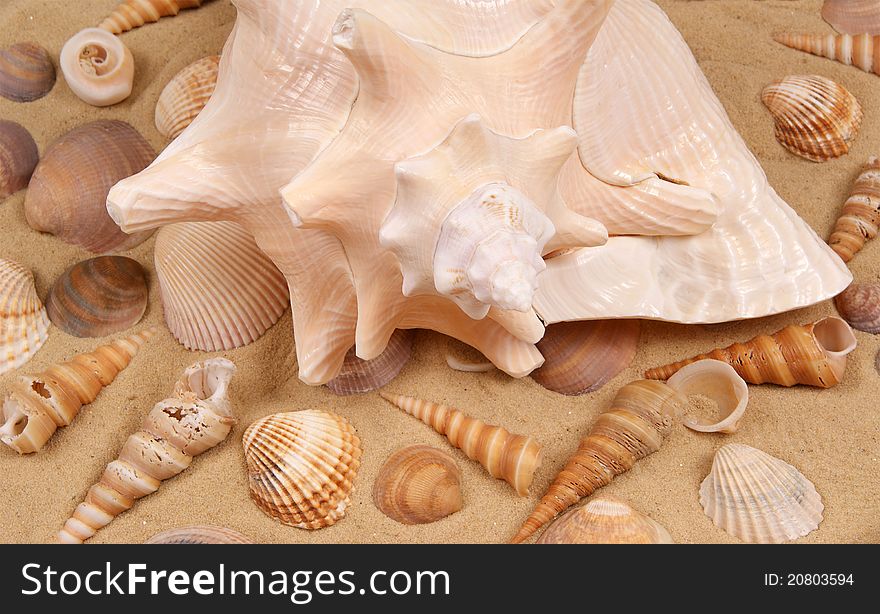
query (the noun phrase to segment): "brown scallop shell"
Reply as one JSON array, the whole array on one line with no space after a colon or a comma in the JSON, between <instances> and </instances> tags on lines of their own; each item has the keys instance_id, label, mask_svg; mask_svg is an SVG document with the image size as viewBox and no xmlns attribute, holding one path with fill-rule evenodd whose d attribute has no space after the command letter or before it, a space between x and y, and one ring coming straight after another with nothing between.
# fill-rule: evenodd
<instances>
[{"instance_id":1,"label":"brown scallop shell","mask_svg":"<svg viewBox=\"0 0 880 614\"><path fill-rule=\"evenodd\" d=\"M863 284L853 283L842 293L835 298L835 304L842 317L854 328L861 331L876 334L880 333L880 283L867 283Z\"/></svg>"},{"instance_id":2,"label":"brown scallop shell","mask_svg":"<svg viewBox=\"0 0 880 614\"><path fill-rule=\"evenodd\" d=\"M28 131L22 126L12 121L0 120L0 200L4 199L27 186L29 180L39 160L39 155L36 143Z\"/></svg>"},{"instance_id":3,"label":"brown scallop shell","mask_svg":"<svg viewBox=\"0 0 880 614\"><path fill-rule=\"evenodd\" d=\"M434 522L460 510L462 506L461 483L461 473L451 455L426 445L414 445L399 450L390 456L379 471L373 489L373 500L378 509L390 518L403 524L424 524Z\"/></svg>"},{"instance_id":4,"label":"brown scallop shell","mask_svg":"<svg viewBox=\"0 0 880 614\"><path fill-rule=\"evenodd\" d=\"M36 43L28 42L21 42L0 50L0 96L16 102L30 102L43 97L53 88L56 78L56 72L50 55L45 49Z\"/></svg>"},{"instance_id":5,"label":"brown scallop shell","mask_svg":"<svg viewBox=\"0 0 880 614\"><path fill-rule=\"evenodd\" d=\"M606 495L598 495L585 504L563 515L547 528L536 543L541 544L669 544L674 543L666 529L657 522L633 509L622 500Z\"/></svg>"},{"instance_id":6,"label":"brown scallop shell","mask_svg":"<svg viewBox=\"0 0 880 614\"><path fill-rule=\"evenodd\" d=\"M334 393L341 396L356 394L377 390L393 380L400 372L411 357L412 344L414 333L410 330L396 330L392 335L385 350L375 359L365 361L357 357L353 348L347 353L339 374L327 383L327 387Z\"/></svg>"},{"instance_id":7,"label":"brown scallop shell","mask_svg":"<svg viewBox=\"0 0 880 614\"><path fill-rule=\"evenodd\" d=\"M168 139L175 139L195 119L207 103L215 88L219 72L220 56L212 55L198 60L187 66L174 76L161 92L155 111L155 123L159 132Z\"/></svg>"},{"instance_id":8,"label":"brown scallop shell","mask_svg":"<svg viewBox=\"0 0 880 614\"><path fill-rule=\"evenodd\" d=\"M184 545L221 544L229 545L240 544L255 544L252 539L236 531L224 527L210 526L187 526L161 532L152 536L143 544Z\"/></svg>"}]
</instances>

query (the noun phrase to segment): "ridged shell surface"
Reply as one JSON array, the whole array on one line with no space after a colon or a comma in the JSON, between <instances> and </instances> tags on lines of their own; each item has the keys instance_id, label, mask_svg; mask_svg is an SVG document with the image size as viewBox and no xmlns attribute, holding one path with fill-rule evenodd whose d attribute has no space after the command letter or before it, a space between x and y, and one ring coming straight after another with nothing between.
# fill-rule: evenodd
<instances>
[{"instance_id":1,"label":"ridged shell surface","mask_svg":"<svg viewBox=\"0 0 880 614\"><path fill-rule=\"evenodd\" d=\"M53 88L56 78L56 72L50 55L42 46L31 42L20 42L0 50L0 96L16 102L30 102L43 97Z\"/></svg>"},{"instance_id":2,"label":"ridged shell surface","mask_svg":"<svg viewBox=\"0 0 880 614\"><path fill-rule=\"evenodd\" d=\"M865 33L875 35L880 35L880 2L876 0L825 0L821 13L823 18L839 32L850 34L860 34Z\"/></svg>"},{"instance_id":3,"label":"ridged shell surface","mask_svg":"<svg viewBox=\"0 0 880 614\"><path fill-rule=\"evenodd\" d=\"M779 34L773 37L778 42L791 48L839 62L845 65L857 67L863 71L880 75L880 34L858 34L854 35L846 34Z\"/></svg>"},{"instance_id":4,"label":"ridged shell surface","mask_svg":"<svg viewBox=\"0 0 880 614\"><path fill-rule=\"evenodd\" d=\"M26 187L39 160L38 148L33 138L26 128L12 121L0 120L0 201Z\"/></svg>"},{"instance_id":5,"label":"ridged shell surface","mask_svg":"<svg viewBox=\"0 0 880 614\"><path fill-rule=\"evenodd\" d=\"M125 0L118 5L109 16L100 23L99 27L115 34L120 34L139 27L145 24L159 21L162 17L171 16L176 16L180 10L200 7L204 0Z\"/></svg>"},{"instance_id":6,"label":"ridged shell surface","mask_svg":"<svg viewBox=\"0 0 880 614\"><path fill-rule=\"evenodd\" d=\"M339 374L327 383L327 387L337 395L344 396L377 390L393 380L400 372L411 357L414 332L409 330L396 330L392 335L384 351L378 357L366 361L356 357L354 347L348 352Z\"/></svg>"},{"instance_id":7,"label":"ridged shell surface","mask_svg":"<svg viewBox=\"0 0 880 614\"><path fill-rule=\"evenodd\" d=\"M429 446L415 445L398 450L387 459L377 475L373 490L373 500L378 509L390 518L404 524L423 524L436 521L460 510L462 506L461 473L451 455Z\"/></svg>"},{"instance_id":8,"label":"ridged shell surface","mask_svg":"<svg viewBox=\"0 0 880 614\"><path fill-rule=\"evenodd\" d=\"M861 331L876 334L880 333L880 283L857 283L852 285L835 299L835 304L842 317L854 328Z\"/></svg>"},{"instance_id":9,"label":"ridged shell surface","mask_svg":"<svg viewBox=\"0 0 880 614\"><path fill-rule=\"evenodd\" d=\"M867 242L876 237L880 228L880 158L872 157L858 176L828 242L831 247L845 262L849 262L857 252L861 250Z\"/></svg>"},{"instance_id":10,"label":"ridged shell surface","mask_svg":"<svg viewBox=\"0 0 880 614\"><path fill-rule=\"evenodd\" d=\"M672 544L673 540L665 528L650 518L633 509L622 500L608 496L597 496L581 506L565 514L548 527L537 541L538 544Z\"/></svg>"},{"instance_id":11,"label":"ridged shell surface","mask_svg":"<svg viewBox=\"0 0 880 614\"><path fill-rule=\"evenodd\" d=\"M244 544L251 544L255 543L252 539L234 530L223 527L198 525L167 530L154 535L143 544L184 545L223 544L227 545Z\"/></svg>"},{"instance_id":12,"label":"ridged shell surface","mask_svg":"<svg viewBox=\"0 0 880 614\"><path fill-rule=\"evenodd\" d=\"M160 133L168 139L174 139L192 122L207 103L214 91L219 71L220 56L212 55L198 60L187 66L174 76L161 93L155 110L155 124Z\"/></svg>"},{"instance_id":13,"label":"ridged shell surface","mask_svg":"<svg viewBox=\"0 0 880 614\"><path fill-rule=\"evenodd\" d=\"M45 308L37 293L33 276L30 271L14 261L0 258L0 374L23 365L40 349L47 339L50 322Z\"/></svg>"}]
</instances>

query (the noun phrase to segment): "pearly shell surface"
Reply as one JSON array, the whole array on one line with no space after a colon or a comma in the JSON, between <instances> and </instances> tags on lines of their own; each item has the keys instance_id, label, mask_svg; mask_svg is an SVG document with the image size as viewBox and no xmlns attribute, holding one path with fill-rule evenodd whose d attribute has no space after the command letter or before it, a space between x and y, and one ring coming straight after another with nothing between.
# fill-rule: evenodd
<instances>
[{"instance_id":1,"label":"pearly shell surface","mask_svg":"<svg viewBox=\"0 0 880 614\"><path fill-rule=\"evenodd\" d=\"M135 67L133 57L127 46L117 37L104 30L97 28L88 28L78 33L66 42L61 51L60 66L69 87L82 100L91 105L101 107L114 105L128 98L132 91Z\"/></svg>"}]
</instances>

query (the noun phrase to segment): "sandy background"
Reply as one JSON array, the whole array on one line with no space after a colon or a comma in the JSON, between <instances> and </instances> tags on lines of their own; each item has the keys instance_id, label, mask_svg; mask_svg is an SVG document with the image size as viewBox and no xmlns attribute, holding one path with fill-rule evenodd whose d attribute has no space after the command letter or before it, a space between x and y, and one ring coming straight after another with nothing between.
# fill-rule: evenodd
<instances>
[{"instance_id":1,"label":"sandy background","mask_svg":"<svg viewBox=\"0 0 880 614\"><path fill-rule=\"evenodd\" d=\"M196 459L191 467L102 530L92 542L141 542L158 531L193 523L225 524L263 542L501 542L510 537L601 410L607 407L616 390L648 367L834 312L831 303L758 321L703 327L647 323L634 364L599 392L572 399L547 391L528 378L517 381L499 373L467 374L452 372L445 365L446 337L418 332L413 359L389 389L455 405L512 431L531 434L545 445L545 458L529 498L518 498L506 483L492 479L480 466L454 451L463 473L464 509L431 526L407 527L387 519L373 505L370 494L376 472L391 452L407 444L422 443L449 449L444 439L373 394L339 399L324 388L309 388L295 377L290 312L255 345L223 354L239 365L233 392L239 423L226 442ZM772 31L831 31L819 16L820 0L660 1L684 35L735 124L763 164L773 186L821 236L826 237L860 167L871 154L880 154L880 77L780 47L769 38ZM751 403L739 432L731 436L697 434L679 426L662 449L606 488L664 525L678 543L735 542L704 515L698 501L698 486L709 470L715 450L729 441L751 444L796 465L815 484L826 505L824 523L801 542L880 542L880 414L876 398L880 379L874 367L880 338L857 332L859 347L852 357L843 383L832 390L751 386ZM162 330L96 402L84 409L71 427L60 430L40 454L23 457L0 445L0 541L48 542L153 404L167 395L184 367L206 356L185 351L163 327L150 240L128 253L150 271L151 303L138 329L159 324ZM332 528L311 532L286 527L265 516L248 498L240 437L247 425L267 413L322 407L347 416L357 428L366 451L348 516ZM204 7L123 35L138 62L134 93L124 103L102 110L80 102L60 79L47 98L21 105L0 98L0 117L26 125L43 151L51 141L85 122L101 118L126 120L138 128L158 151L166 144L153 125L154 104L167 81L189 62L220 50L236 15L228 0L217 0ZM852 152L841 159L820 166L790 155L774 139L771 118L760 102L760 91L768 82L792 73L816 73L837 80L862 100L867 116ZM81 28L98 23L116 1L2 0L0 7L0 48L24 39L38 41L57 58L64 41ZM63 269L91 254L28 228L23 213L24 191L0 203L0 255L33 268L42 297ZM31 373L99 345L97 340L71 338L53 327L47 344L25 368ZM875 241L850 263L857 281L880 279L880 241ZM13 372L0 377L0 390L13 379Z\"/></svg>"}]
</instances>

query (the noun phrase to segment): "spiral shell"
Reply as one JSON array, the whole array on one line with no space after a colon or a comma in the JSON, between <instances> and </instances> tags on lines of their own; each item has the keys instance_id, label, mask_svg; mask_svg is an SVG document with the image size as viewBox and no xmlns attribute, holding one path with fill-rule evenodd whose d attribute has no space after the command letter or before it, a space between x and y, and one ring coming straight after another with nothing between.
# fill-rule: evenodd
<instances>
[{"instance_id":1,"label":"spiral shell","mask_svg":"<svg viewBox=\"0 0 880 614\"><path fill-rule=\"evenodd\" d=\"M175 139L197 116L207 103L213 93L219 72L220 56L212 55L198 60L187 66L174 76L161 92L155 111L155 123L159 132L168 139Z\"/></svg>"},{"instance_id":2,"label":"spiral shell","mask_svg":"<svg viewBox=\"0 0 880 614\"><path fill-rule=\"evenodd\" d=\"M880 228L880 158L872 157L859 175L845 204L828 242L832 248L845 262L849 262L855 254L862 249L866 242L874 238Z\"/></svg>"},{"instance_id":3,"label":"spiral shell","mask_svg":"<svg viewBox=\"0 0 880 614\"><path fill-rule=\"evenodd\" d=\"M666 529L656 522L633 509L625 502L614 497L600 495L590 500L584 505L565 514L548 527L537 541L538 544L669 544L674 543Z\"/></svg>"},{"instance_id":4,"label":"spiral shell","mask_svg":"<svg viewBox=\"0 0 880 614\"><path fill-rule=\"evenodd\" d=\"M273 414L250 424L243 437L243 441L251 498L269 516L287 525L305 529L319 529L333 525L344 516L349 504L362 453L359 440L352 425L343 417L321 410L303 411Z\"/></svg>"},{"instance_id":5,"label":"spiral shell","mask_svg":"<svg viewBox=\"0 0 880 614\"><path fill-rule=\"evenodd\" d=\"M880 3L876 0L825 0L821 13L823 18L839 32L851 34L859 34L866 33L874 35L880 35Z\"/></svg>"},{"instance_id":6,"label":"spiral shell","mask_svg":"<svg viewBox=\"0 0 880 614\"><path fill-rule=\"evenodd\" d=\"M434 522L460 510L462 506L461 483L461 474L453 458L448 454L429 446L415 445L398 450L388 458L377 475L373 490L373 499L377 508L390 518L404 524L422 524Z\"/></svg>"},{"instance_id":7,"label":"spiral shell","mask_svg":"<svg viewBox=\"0 0 880 614\"><path fill-rule=\"evenodd\" d=\"M114 34L120 34L139 27L147 23L156 22L163 17L170 16L176 16L181 9L199 8L204 0L126 0L118 5L109 16L100 23L99 27Z\"/></svg>"},{"instance_id":8,"label":"spiral shell","mask_svg":"<svg viewBox=\"0 0 880 614\"><path fill-rule=\"evenodd\" d=\"M880 333L880 283L867 283L865 284L853 284L846 290L835 298L835 304L842 317L854 328L861 331L876 334Z\"/></svg>"},{"instance_id":9,"label":"spiral shell","mask_svg":"<svg viewBox=\"0 0 880 614\"><path fill-rule=\"evenodd\" d=\"M158 533L149 538L144 544L157 545L187 545L220 544L230 545L243 544L251 544L256 543L248 537L236 531L223 527L198 525L172 529Z\"/></svg>"},{"instance_id":10,"label":"spiral shell","mask_svg":"<svg viewBox=\"0 0 880 614\"><path fill-rule=\"evenodd\" d=\"M36 291L34 279L31 272L16 262L0 258L0 374L23 365L40 349L47 339L50 322L45 308Z\"/></svg>"},{"instance_id":11,"label":"spiral shell","mask_svg":"<svg viewBox=\"0 0 880 614\"><path fill-rule=\"evenodd\" d=\"M339 374L327 383L327 387L333 392L338 395L344 396L372 391L379 389L394 379L410 359L412 350L413 331L407 330L396 330L392 335L385 350L377 358L365 361L356 357L354 347L347 354Z\"/></svg>"},{"instance_id":12,"label":"spiral shell","mask_svg":"<svg viewBox=\"0 0 880 614\"><path fill-rule=\"evenodd\" d=\"M115 36L99 28L88 28L79 32L66 42L62 49L60 57L60 67L68 85L75 95L88 104L99 107L111 106L124 100L130 96L132 89L135 69L133 56L125 44Z\"/></svg>"},{"instance_id":13,"label":"spiral shell","mask_svg":"<svg viewBox=\"0 0 880 614\"><path fill-rule=\"evenodd\" d=\"M14 122L0 119L0 201L26 187L39 160L38 148L33 138L25 128Z\"/></svg>"},{"instance_id":14,"label":"spiral shell","mask_svg":"<svg viewBox=\"0 0 880 614\"><path fill-rule=\"evenodd\" d=\"M747 384L728 363L709 359L695 362L682 368L668 379L667 384L685 397L702 396L717 405L720 416L712 418L696 416L689 412L683 419L685 426L698 432L713 432L732 433L736 431L747 407L749 398ZM690 403L691 409L695 403Z\"/></svg>"},{"instance_id":15,"label":"spiral shell","mask_svg":"<svg viewBox=\"0 0 880 614\"><path fill-rule=\"evenodd\" d=\"M56 72L50 55L45 49L36 43L28 42L15 43L7 48L0 50L0 96L16 102L29 102L42 98L51 91L56 80Z\"/></svg>"},{"instance_id":16,"label":"spiral shell","mask_svg":"<svg viewBox=\"0 0 880 614\"><path fill-rule=\"evenodd\" d=\"M861 33L856 35L845 34L835 35L809 34L781 34L774 37L776 41L788 47L856 67L866 72L880 75L880 35L873 35Z\"/></svg>"}]
</instances>

